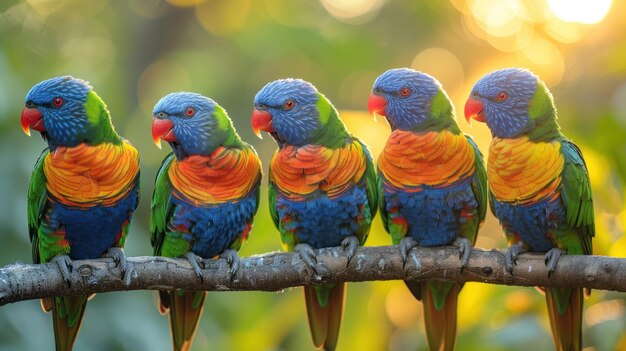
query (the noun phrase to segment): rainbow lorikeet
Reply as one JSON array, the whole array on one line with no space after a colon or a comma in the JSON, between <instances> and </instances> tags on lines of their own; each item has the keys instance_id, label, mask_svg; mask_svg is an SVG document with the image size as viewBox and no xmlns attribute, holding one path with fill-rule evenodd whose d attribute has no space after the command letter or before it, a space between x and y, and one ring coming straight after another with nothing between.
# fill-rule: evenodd
<instances>
[{"instance_id":1,"label":"rainbow lorikeet","mask_svg":"<svg viewBox=\"0 0 626 351\"><path fill-rule=\"evenodd\" d=\"M313 250L326 247L343 246L350 260L358 245L363 245L367 237L376 209L378 195L376 186L377 178L370 154L366 146L348 132L332 103L311 84L299 79L284 79L269 83L255 95L252 123L254 131L260 136L260 129L269 133L280 146L271 160L269 178L269 199L271 216L280 233L285 250L299 252L304 262L318 274L324 267L317 263ZM304 287L305 297L310 329L315 347L332 350L336 347L345 297L345 283Z\"/></svg>"},{"instance_id":2,"label":"rainbow lorikeet","mask_svg":"<svg viewBox=\"0 0 626 351\"><path fill-rule=\"evenodd\" d=\"M200 279L203 260L218 257L224 258L229 262L233 276L239 267L237 251L248 236L259 201L259 187L261 179L261 163L253 147L241 140L225 110L211 99L196 93L180 92L166 95L155 105L153 113L152 137L159 148L161 139L167 141L174 151L165 158L157 174L151 207L151 240L155 256L186 257ZM206 291L160 291L159 307L162 313L169 311L174 350L189 350L203 309Z\"/></svg>"},{"instance_id":3,"label":"rainbow lorikeet","mask_svg":"<svg viewBox=\"0 0 626 351\"><path fill-rule=\"evenodd\" d=\"M132 276L132 266L126 262L122 249L128 233L130 220L139 200L139 159L137 150L115 132L107 106L87 82L68 76L47 79L35 85L26 96L24 109L21 116L22 128L28 136L31 130L39 131L48 145L39 158L32 174L28 195L28 225L32 248L32 256L35 263L57 262L65 281L69 282L69 274L72 268L71 260L97 258L106 255L113 258L121 269L124 280L128 285ZM79 330L89 295L42 298L42 307L47 312L52 310L56 350L71 350Z\"/></svg>"},{"instance_id":4,"label":"rainbow lorikeet","mask_svg":"<svg viewBox=\"0 0 626 351\"><path fill-rule=\"evenodd\" d=\"M409 252L414 246L431 246L454 245L459 246L462 268L466 265L480 225L485 217L487 205L487 190L486 175L481 154L471 137L462 133L457 125L453 105L439 82L429 75L407 68L388 70L376 79L368 104L369 111L386 117L392 132L378 160L381 196L380 209L385 229L390 233L393 243L399 244L405 263ZM453 350L456 332L457 298L463 284L433 281L425 282L405 281L408 287L415 297L423 302L425 323L428 342L431 350Z\"/></svg>"},{"instance_id":5,"label":"rainbow lorikeet","mask_svg":"<svg viewBox=\"0 0 626 351\"><path fill-rule=\"evenodd\" d=\"M499 219L510 245L506 254L506 268L512 274L518 255L523 252L546 252L545 260L549 274L555 270L558 259L563 254L592 254L592 238L595 232L592 197L588 173L580 149L560 132L553 98L546 86L537 76L525 69L509 68L492 72L479 80L475 85L465 106L465 116L486 123L493 137L490 147L487 169L492 213ZM583 301L583 289L546 288L545 293L555 345L558 350L580 350L582 346L581 324Z\"/></svg>"}]
</instances>

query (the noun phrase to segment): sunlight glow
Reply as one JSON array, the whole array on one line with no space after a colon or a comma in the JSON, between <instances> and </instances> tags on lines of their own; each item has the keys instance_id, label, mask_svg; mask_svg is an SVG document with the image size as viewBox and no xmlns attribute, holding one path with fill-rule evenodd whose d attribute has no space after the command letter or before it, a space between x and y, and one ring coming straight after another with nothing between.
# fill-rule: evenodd
<instances>
[{"instance_id":1,"label":"sunlight glow","mask_svg":"<svg viewBox=\"0 0 626 351\"><path fill-rule=\"evenodd\" d=\"M341 19L349 19L362 16L379 9L384 4L385 0L321 0L322 5L326 8L329 13L335 17Z\"/></svg>"},{"instance_id":2,"label":"sunlight glow","mask_svg":"<svg viewBox=\"0 0 626 351\"><path fill-rule=\"evenodd\" d=\"M550 9L559 19L569 22L577 22L587 24L592 24L600 22L607 14L611 6L612 0L548 0L547 2Z\"/></svg>"}]
</instances>

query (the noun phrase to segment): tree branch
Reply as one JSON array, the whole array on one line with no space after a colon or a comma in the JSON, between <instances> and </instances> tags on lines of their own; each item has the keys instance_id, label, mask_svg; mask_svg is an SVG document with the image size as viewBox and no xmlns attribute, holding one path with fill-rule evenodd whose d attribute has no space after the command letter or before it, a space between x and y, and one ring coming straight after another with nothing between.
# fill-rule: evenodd
<instances>
[{"instance_id":1,"label":"tree branch","mask_svg":"<svg viewBox=\"0 0 626 351\"><path fill-rule=\"evenodd\" d=\"M71 295L114 291L172 289L227 291L243 290L276 291L296 286L332 282L356 282L380 280L422 280L426 279L465 282L471 281L503 285L563 287L582 287L626 292L626 259L601 256L564 256L560 258L556 271L549 278L542 254L521 254L513 276L504 271L504 255L502 251L473 249L468 265L461 273L458 249L453 247L429 248L415 248L404 268L398 246L379 246L375 247L359 247L349 264L342 248L319 249L318 261L328 269L318 277L308 268L297 253L270 253L241 259L238 272L231 281L229 274L229 266L225 260L207 260L204 268L202 281L197 277L186 260L160 257L129 257L128 261L134 265L135 271L131 284L127 286L120 280L120 272L111 259L101 259L74 261L70 286L64 281L56 264L30 265L18 263L0 269L0 305L30 299L59 295Z\"/></svg>"}]
</instances>

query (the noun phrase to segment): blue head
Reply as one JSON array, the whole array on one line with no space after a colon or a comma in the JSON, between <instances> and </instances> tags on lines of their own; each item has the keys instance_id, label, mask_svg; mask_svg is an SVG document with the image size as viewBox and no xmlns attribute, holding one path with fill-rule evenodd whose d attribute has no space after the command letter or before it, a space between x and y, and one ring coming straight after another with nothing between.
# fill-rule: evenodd
<instances>
[{"instance_id":1,"label":"blue head","mask_svg":"<svg viewBox=\"0 0 626 351\"><path fill-rule=\"evenodd\" d=\"M393 130L421 131L429 129L441 129L447 127L451 122L455 124L454 119L454 112L449 99L436 79L429 75L409 68L399 68L386 71L375 80L368 104L369 113L376 113L385 116Z\"/></svg>"},{"instance_id":2,"label":"blue head","mask_svg":"<svg viewBox=\"0 0 626 351\"><path fill-rule=\"evenodd\" d=\"M528 70L519 68L508 68L491 72L480 79L474 86L465 107L465 114L467 119L473 118L482 122L486 122L493 135L500 138L514 138L535 132L538 127L547 126L551 131L556 124L555 120L556 116L552 96L541 80L534 74Z\"/></svg>"},{"instance_id":3,"label":"blue head","mask_svg":"<svg viewBox=\"0 0 626 351\"><path fill-rule=\"evenodd\" d=\"M160 139L165 140L170 144L177 158L181 159L188 155L207 155L213 152L218 146L229 146L240 141L225 110L211 99L200 94L189 92L177 92L166 95L158 101L153 110L152 136L156 144L160 147Z\"/></svg>"},{"instance_id":4,"label":"blue head","mask_svg":"<svg viewBox=\"0 0 626 351\"><path fill-rule=\"evenodd\" d=\"M25 107L22 113L21 121L24 132L30 136L30 129L38 130L53 150L59 146L73 147L83 142L94 143L103 138L104 134L113 131L108 113L104 104L96 94L92 92L92 88L86 81L68 76L62 76L49 79L36 84L28 93L25 100Z\"/></svg>"},{"instance_id":5,"label":"blue head","mask_svg":"<svg viewBox=\"0 0 626 351\"><path fill-rule=\"evenodd\" d=\"M273 81L264 86L256 95L254 101L255 111L252 118L253 129L257 135L263 130L269 132L280 145L284 143L299 146L312 143L312 137L321 124L316 104L320 98L320 94L313 85L303 80L290 78Z\"/></svg>"}]
</instances>

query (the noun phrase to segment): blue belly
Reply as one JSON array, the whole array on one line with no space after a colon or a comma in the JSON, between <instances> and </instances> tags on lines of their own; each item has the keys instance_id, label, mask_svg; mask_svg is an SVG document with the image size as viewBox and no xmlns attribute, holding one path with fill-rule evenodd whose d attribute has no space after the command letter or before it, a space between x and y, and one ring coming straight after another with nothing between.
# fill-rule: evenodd
<instances>
[{"instance_id":1,"label":"blue belly","mask_svg":"<svg viewBox=\"0 0 626 351\"><path fill-rule=\"evenodd\" d=\"M65 228L66 238L70 246L70 258L74 260L83 259L99 258L110 248L114 245L123 228L124 223L131 220L132 213L137 205L139 188L137 184L126 196L113 206L96 206L85 209L67 206L60 203L53 203L50 213L50 221L47 225L54 230L58 228Z\"/></svg>"},{"instance_id":2,"label":"blue belly","mask_svg":"<svg viewBox=\"0 0 626 351\"><path fill-rule=\"evenodd\" d=\"M529 206L504 203L498 201L494 201L495 212L497 217L507 233L510 235L518 235L528 247L530 251L539 252L546 252L555 246L549 236L550 232L561 224L566 224L565 211L559 198L550 202L546 200Z\"/></svg>"},{"instance_id":3,"label":"blue belly","mask_svg":"<svg viewBox=\"0 0 626 351\"><path fill-rule=\"evenodd\" d=\"M306 243L314 248L318 248L339 246L346 237L356 234L363 229L364 221L359 221L358 217L370 218L370 211L365 188L354 186L336 199L329 199L326 194L319 192L311 195L304 201L292 201L277 193L276 206L279 218L282 224L282 230L288 232L295 233L296 243ZM369 225L371 219L366 221ZM287 217L288 221L282 221Z\"/></svg>"},{"instance_id":4,"label":"blue belly","mask_svg":"<svg viewBox=\"0 0 626 351\"><path fill-rule=\"evenodd\" d=\"M198 207L172 196L172 203L175 207L175 211L170 222L171 228L187 228L188 233L184 237L191 242L191 251L202 258L211 258L217 256L227 249L243 234L247 224L251 223L256 210L257 202L253 191L248 196L237 202L232 202L204 207Z\"/></svg>"},{"instance_id":5,"label":"blue belly","mask_svg":"<svg viewBox=\"0 0 626 351\"><path fill-rule=\"evenodd\" d=\"M408 192L385 188L386 210L391 214L394 208L398 208L400 216L407 222L408 226L407 236L411 236L422 246L439 246L451 244L459 234L461 226L465 219L460 216L462 209L475 209L479 206L471 187L471 178L469 177L464 180L451 186L442 188L426 187L418 192Z\"/></svg>"}]
</instances>

